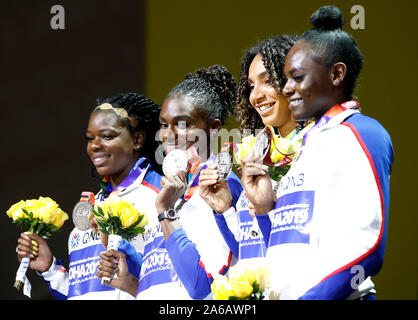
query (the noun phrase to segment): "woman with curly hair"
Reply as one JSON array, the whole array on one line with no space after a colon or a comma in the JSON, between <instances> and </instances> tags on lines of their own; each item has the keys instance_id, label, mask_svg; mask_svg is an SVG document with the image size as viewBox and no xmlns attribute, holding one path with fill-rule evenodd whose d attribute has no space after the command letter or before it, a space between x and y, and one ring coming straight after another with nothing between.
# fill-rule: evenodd
<instances>
[{"instance_id":1,"label":"woman with curly hair","mask_svg":"<svg viewBox=\"0 0 418 320\"><path fill-rule=\"evenodd\" d=\"M244 53L241 65L241 71L237 94L238 121L240 122L240 130L243 135L255 134L267 125L271 126L276 130L278 135L292 141L299 140L307 129L302 130L303 122L299 124L292 120L290 111L288 107L289 103L282 93L286 80L283 70L287 53L297 40L298 36L290 35L282 35L277 37L264 40ZM226 185L219 181L219 175L215 165L211 165L200 174L200 191L202 196L213 209L217 223L226 241L237 258L249 262L253 260L257 261L266 254L266 247L255 217L252 206L245 192L241 194L236 207L232 206L232 198ZM276 177L273 183L279 183Z\"/></svg>"},{"instance_id":2,"label":"woman with curly hair","mask_svg":"<svg viewBox=\"0 0 418 320\"><path fill-rule=\"evenodd\" d=\"M296 124L291 118L287 100L282 96L282 90L286 82L286 78L283 71L285 59L287 53L299 37L292 35L282 35L277 37L265 40L245 52L241 64L241 70L239 83L237 93L237 102L238 120L240 124L240 131L245 134L256 134L256 131L262 129L266 125L270 125L276 128L281 137L285 137L296 128Z\"/></svg>"}]
</instances>

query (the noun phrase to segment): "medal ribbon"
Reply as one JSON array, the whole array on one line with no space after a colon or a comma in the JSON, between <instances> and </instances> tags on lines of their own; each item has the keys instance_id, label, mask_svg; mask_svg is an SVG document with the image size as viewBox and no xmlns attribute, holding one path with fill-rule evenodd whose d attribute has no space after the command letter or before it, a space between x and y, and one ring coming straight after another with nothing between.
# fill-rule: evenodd
<instances>
[{"instance_id":1,"label":"medal ribbon","mask_svg":"<svg viewBox=\"0 0 418 320\"><path fill-rule=\"evenodd\" d=\"M311 133L318 130L328 123L332 118L341 113L347 110L352 109L356 109L359 107L359 103L356 101L346 101L346 102L339 104L335 105L326 112L308 132L306 132L303 138L302 145L301 147L305 145L307 139Z\"/></svg>"},{"instance_id":2,"label":"medal ribbon","mask_svg":"<svg viewBox=\"0 0 418 320\"><path fill-rule=\"evenodd\" d=\"M195 170L191 174L189 171L189 176L192 174L189 181L187 190L186 191L182 198L186 201L188 201L192 196L197 189L199 185L199 178L198 180L201 171L207 168L208 164L203 164L203 165L199 163L195 168ZM211 156L208 160L208 163L213 161L215 157Z\"/></svg>"},{"instance_id":3,"label":"medal ribbon","mask_svg":"<svg viewBox=\"0 0 418 320\"><path fill-rule=\"evenodd\" d=\"M110 178L105 190L101 196L101 202L108 196L110 196L110 194L115 195L135 182L137 178L141 175L144 177L150 165L147 158L141 157L134 164L126 178L114 189L110 180Z\"/></svg>"},{"instance_id":4,"label":"medal ribbon","mask_svg":"<svg viewBox=\"0 0 418 320\"><path fill-rule=\"evenodd\" d=\"M293 155L297 152L289 153L291 154L287 154L281 153L279 149L275 147L275 148L280 154L284 156L282 160L275 163L271 160L270 152L270 148L272 141L274 141L273 136L274 138L274 134L268 126L266 126L264 130L269 134L270 139L269 150L266 155L264 159L264 161L268 166L277 167L284 166L292 162L292 158L289 157Z\"/></svg>"}]
</instances>

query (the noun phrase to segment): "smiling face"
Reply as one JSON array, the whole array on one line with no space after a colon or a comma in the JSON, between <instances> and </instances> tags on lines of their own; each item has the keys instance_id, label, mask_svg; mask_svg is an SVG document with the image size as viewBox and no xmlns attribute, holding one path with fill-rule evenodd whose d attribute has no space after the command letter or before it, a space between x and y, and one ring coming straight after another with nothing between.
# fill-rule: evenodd
<instances>
[{"instance_id":1,"label":"smiling face","mask_svg":"<svg viewBox=\"0 0 418 320\"><path fill-rule=\"evenodd\" d=\"M285 137L289 131L287 128L291 131L295 125L291 119L290 112L287 99L278 93L274 87L270 82L268 73L263 63L261 54L257 54L250 65L248 75L248 82L250 89L249 101L256 110L262 119L263 123L266 125L271 125L278 128L280 132Z\"/></svg>"},{"instance_id":2,"label":"smiling face","mask_svg":"<svg viewBox=\"0 0 418 320\"><path fill-rule=\"evenodd\" d=\"M160 124L159 138L163 145L166 154L173 149L180 149L185 150L198 143L203 143L207 148L208 144L208 138L210 135L210 129L216 129L218 124L219 120L212 121L208 119L206 114L183 99L179 97L171 97L166 100L162 106L159 118Z\"/></svg>"},{"instance_id":3,"label":"smiling face","mask_svg":"<svg viewBox=\"0 0 418 320\"><path fill-rule=\"evenodd\" d=\"M291 112L292 118L296 120L307 120L311 118L319 119L324 113L340 101L336 97L337 91L335 85L337 82L332 68L327 67L319 63L312 59L309 45L300 40L290 51L287 56L284 71L288 80L283 90L283 94L288 98Z\"/></svg>"},{"instance_id":4,"label":"smiling face","mask_svg":"<svg viewBox=\"0 0 418 320\"><path fill-rule=\"evenodd\" d=\"M116 114L110 111L96 111L91 114L86 135L87 143L87 152L97 171L101 175L109 175L113 185L118 185L128 174L139 155L138 151L142 145L144 136L141 132L132 135L125 125Z\"/></svg>"}]
</instances>

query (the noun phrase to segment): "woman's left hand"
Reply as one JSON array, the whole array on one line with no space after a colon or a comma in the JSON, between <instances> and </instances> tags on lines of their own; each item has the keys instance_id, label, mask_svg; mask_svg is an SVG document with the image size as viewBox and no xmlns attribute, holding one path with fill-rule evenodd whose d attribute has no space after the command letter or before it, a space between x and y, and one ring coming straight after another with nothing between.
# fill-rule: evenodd
<instances>
[{"instance_id":1,"label":"woman's left hand","mask_svg":"<svg viewBox=\"0 0 418 320\"><path fill-rule=\"evenodd\" d=\"M274 194L270 177L267 171L268 167L262 164L261 160L261 155L253 156L255 155L248 155L241 161L242 173L241 183L247 194L249 200L253 206L256 214L265 214L273 209L276 199Z\"/></svg>"}]
</instances>

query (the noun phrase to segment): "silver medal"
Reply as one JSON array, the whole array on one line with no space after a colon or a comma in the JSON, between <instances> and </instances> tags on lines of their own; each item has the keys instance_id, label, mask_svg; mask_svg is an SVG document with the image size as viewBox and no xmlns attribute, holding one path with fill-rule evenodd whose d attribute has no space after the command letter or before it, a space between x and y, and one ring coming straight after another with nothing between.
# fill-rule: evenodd
<instances>
[{"instance_id":1,"label":"silver medal","mask_svg":"<svg viewBox=\"0 0 418 320\"><path fill-rule=\"evenodd\" d=\"M217 155L215 159L215 163L217 166L220 177L219 181L222 181L226 179L230 172L232 168L232 160L230 155L229 152L224 151L220 151Z\"/></svg>"},{"instance_id":2,"label":"silver medal","mask_svg":"<svg viewBox=\"0 0 418 320\"><path fill-rule=\"evenodd\" d=\"M165 176L175 176L180 171L186 172L188 167L188 160L186 155L184 151L177 149L173 149L168 153L164 159L162 166L163 172Z\"/></svg>"},{"instance_id":3,"label":"silver medal","mask_svg":"<svg viewBox=\"0 0 418 320\"><path fill-rule=\"evenodd\" d=\"M252 152L253 155L262 155L262 159L264 159L268 152L270 147L270 137L269 133L265 130L263 130L263 131L259 133L255 140Z\"/></svg>"},{"instance_id":4,"label":"silver medal","mask_svg":"<svg viewBox=\"0 0 418 320\"><path fill-rule=\"evenodd\" d=\"M75 206L73 210L72 217L73 215L73 222L76 228L80 230L81 231L85 231L89 229L90 227L90 222L88 218L90 213L93 208L93 206L90 202L84 201L79 201Z\"/></svg>"}]
</instances>

